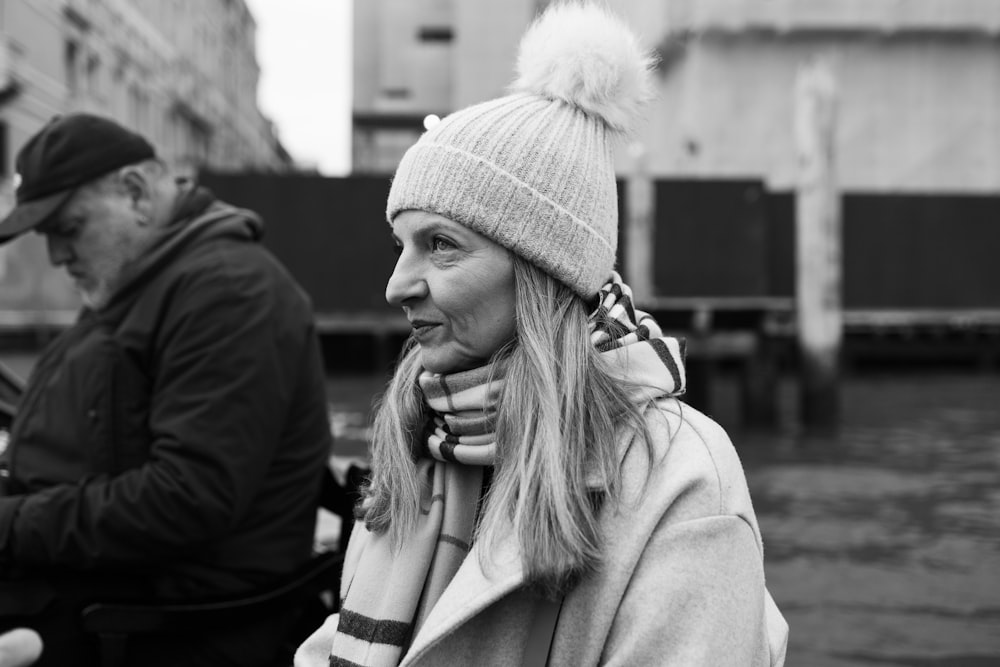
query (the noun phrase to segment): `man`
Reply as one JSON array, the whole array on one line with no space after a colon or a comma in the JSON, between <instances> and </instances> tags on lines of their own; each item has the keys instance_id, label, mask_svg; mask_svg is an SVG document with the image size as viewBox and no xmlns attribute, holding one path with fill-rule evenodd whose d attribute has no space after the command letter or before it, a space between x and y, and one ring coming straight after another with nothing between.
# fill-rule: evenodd
<instances>
[{"instance_id":1,"label":"man","mask_svg":"<svg viewBox=\"0 0 1000 667\"><path fill-rule=\"evenodd\" d=\"M238 594L258 589L288 575L310 557L320 479L330 447L322 364L309 301L283 267L258 243L263 225L254 214L216 201L208 191L177 183L144 138L102 117L76 113L54 119L24 145L16 160L21 179L15 209L0 224L0 243L30 230L45 236L51 263L68 271L85 304L75 325L54 341L38 361L12 424L9 446L0 460L0 579L0 613L9 619L0 628L24 625L38 629L46 646L40 664L82 664L87 638L76 633L80 607L89 600L153 595L163 600ZM268 664L295 614L286 613L227 632L176 638L161 645L131 640L129 664L240 665Z\"/></svg>"}]
</instances>

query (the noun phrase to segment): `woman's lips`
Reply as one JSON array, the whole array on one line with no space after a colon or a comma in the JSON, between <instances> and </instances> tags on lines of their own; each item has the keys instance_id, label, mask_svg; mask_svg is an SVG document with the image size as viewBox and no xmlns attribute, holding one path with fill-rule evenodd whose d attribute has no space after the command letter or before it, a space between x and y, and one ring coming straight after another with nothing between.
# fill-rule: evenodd
<instances>
[{"instance_id":1,"label":"woman's lips","mask_svg":"<svg viewBox=\"0 0 1000 667\"><path fill-rule=\"evenodd\" d=\"M413 320L411 324L414 334L418 339L426 336L434 329L439 326L438 323L419 320Z\"/></svg>"}]
</instances>

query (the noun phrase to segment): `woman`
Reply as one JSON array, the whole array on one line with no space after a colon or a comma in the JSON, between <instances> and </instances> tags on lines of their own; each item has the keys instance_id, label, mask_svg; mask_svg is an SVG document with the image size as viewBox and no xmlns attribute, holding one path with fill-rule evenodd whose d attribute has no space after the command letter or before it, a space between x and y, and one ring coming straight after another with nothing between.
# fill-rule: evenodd
<instances>
[{"instance_id":1,"label":"woman","mask_svg":"<svg viewBox=\"0 0 1000 667\"><path fill-rule=\"evenodd\" d=\"M405 311L414 331L376 415L372 454L373 473L346 556L340 611L300 648L297 665L593 665L780 665L788 630L764 586L761 539L739 460L722 428L676 399L684 390L683 347L631 304L631 293L613 270L618 210L610 143L627 129L650 88L650 61L627 28L605 10L565 3L551 7L525 34L519 56L519 78L511 95L458 111L424 134L403 158L392 184L387 213L400 256L387 286L387 300Z\"/></svg>"}]
</instances>

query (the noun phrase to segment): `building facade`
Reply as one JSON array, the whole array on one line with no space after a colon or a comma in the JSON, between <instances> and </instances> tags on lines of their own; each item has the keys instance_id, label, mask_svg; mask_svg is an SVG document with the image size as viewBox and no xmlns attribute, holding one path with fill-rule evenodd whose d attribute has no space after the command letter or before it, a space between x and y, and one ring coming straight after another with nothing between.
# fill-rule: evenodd
<instances>
[{"instance_id":1,"label":"building facade","mask_svg":"<svg viewBox=\"0 0 1000 667\"><path fill-rule=\"evenodd\" d=\"M9 175L17 148L53 115L73 111L87 111L108 115L150 138L167 161L224 170L286 170L292 163L276 137L272 123L259 112L256 99L259 71L255 54L255 21L242 0L0 0L0 174Z\"/></svg>"},{"instance_id":2,"label":"building facade","mask_svg":"<svg viewBox=\"0 0 1000 667\"><path fill-rule=\"evenodd\" d=\"M183 170L195 171L203 167L218 171L287 171L295 166L277 138L273 124L259 112L256 99L259 72L255 52L255 20L242 0L0 0L0 215L13 207L14 162L17 150L54 115L82 110L109 116L150 138L164 160ZM64 323L80 302L62 272L50 271L42 239L30 234L0 248L0 328Z\"/></svg>"},{"instance_id":3,"label":"building facade","mask_svg":"<svg viewBox=\"0 0 1000 667\"><path fill-rule=\"evenodd\" d=\"M365 0L354 3L354 75L352 133L352 170L357 173L391 173L404 152L423 131L425 117L432 114L440 116L469 104L502 95L511 75L518 38L543 2L535 0L506 0L502 3L479 0Z\"/></svg>"},{"instance_id":4,"label":"building facade","mask_svg":"<svg viewBox=\"0 0 1000 667\"><path fill-rule=\"evenodd\" d=\"M644 134L652 172L665 175L761 178L774 191L794 188L797 171L794 131L796 78L803 65L818 59L827 62L836 86L836 131L834 151L837 181L845 191L988 193L1000 189L1000 16L1000 2L982 0L672 0L639 16L639 25L664 25L671 29L654 38L665 56L661 93Z\"/></svg>"},{"instance_id":5,"label":"building facade","mask_svg":"<svg viewBox=\"0 0 1000 667\"><path fill-rule=\"evenodd\" d=\"M636 137L652 177L761 179L770 189L783 190L794 187L797 165L793 128L796 78L802 66L818 59L828 63L838 89L835 151L838 181L846 191L990 193L1000 189L1000 2L993 0L614 0L608 3L636 29L647 46L660 52L659 93ZM518 38L538 10L548 3L531 0L367 0L355 3L354 171L391 173L404 151L421 133L423 118L503 94L512 77ZM620 171L628 170L637 151L618 151Z\"/></svg>"}]
</instances>

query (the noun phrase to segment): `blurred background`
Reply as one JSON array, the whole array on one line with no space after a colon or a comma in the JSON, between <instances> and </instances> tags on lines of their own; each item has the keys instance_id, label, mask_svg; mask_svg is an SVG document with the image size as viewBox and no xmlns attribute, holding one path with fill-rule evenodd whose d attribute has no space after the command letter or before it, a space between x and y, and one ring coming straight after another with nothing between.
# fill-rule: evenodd
<instances>
[{"instance_id":1,"label":"blurred background","mask_svg":"<svg viewBox=\"0 0 1000 667\"><path fill-rule=\"evenodd\" d=\"M659 56L656 97L643 124L617 150L620 198L619 270L634 289L638 303L689 343L690 401L726 426L744 462L764 536L769 587L792 626L788 665L897 665L977 667L1000 662L1000 260L1000 0L607 0ZM397 160L436 116L502 94L511 79L518 38L545 1L514 0L0 0L0 214L13 205L15 151L54 114L82 110L106 114L150 137L164 158L232 203L259 211L267 224L265 242L311 294L323 339L337 458L364 457L371 406L407 333L405 320L383 303L384 286L395 258L384 222L385 195ZM74 320L79 303L66 277L48 267L42 239L30 235L0 248L0 362L27 377L42 347Z\"/></svg>"}]
</instances>

